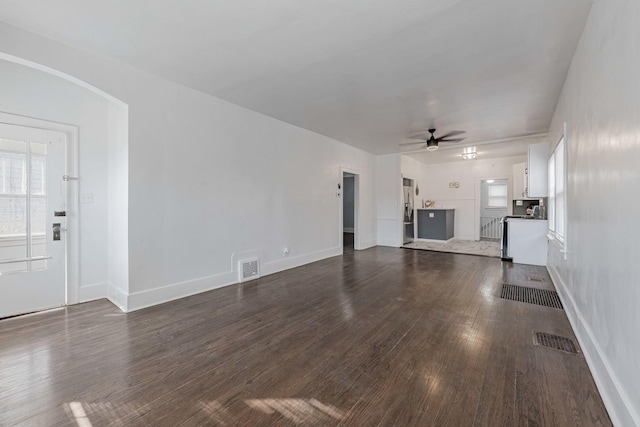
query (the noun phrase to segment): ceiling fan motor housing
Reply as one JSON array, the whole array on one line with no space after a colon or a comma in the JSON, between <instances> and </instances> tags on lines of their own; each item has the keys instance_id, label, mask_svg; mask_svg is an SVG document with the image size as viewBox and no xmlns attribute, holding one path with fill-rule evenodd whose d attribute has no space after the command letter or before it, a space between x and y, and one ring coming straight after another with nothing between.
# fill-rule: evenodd
<instances>
[{"instance_id":1,"label":"ceiling fan motor housing","mask_svg":"<svg viewBox=\"0 0 640 427\"><path fill-rule=\"evenodd\" d=\"M427 140L427 148L425 148L429 151L434 151L438 149L438 141L437 141L432 137L431 139Z\"/></svg>"}]
</instances>

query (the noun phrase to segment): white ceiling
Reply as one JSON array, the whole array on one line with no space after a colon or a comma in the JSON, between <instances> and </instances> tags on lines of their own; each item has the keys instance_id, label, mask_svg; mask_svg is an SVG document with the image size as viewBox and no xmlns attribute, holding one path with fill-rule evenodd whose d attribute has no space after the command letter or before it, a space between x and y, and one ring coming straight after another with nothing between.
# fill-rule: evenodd
<instances>
[{"instance_id":1,"label":"white ceiling","mask_svg":"<svg viewBox=\"0 0 640 427\"><path fill-rule=\"evenodd\" d=\"M528 145L546 141L545 136L537 137L525 138L496 142L469 144L464 142L456 146L448 146L440 148L436 151L430 152L424 150L409 152L407 155L425 164L444 163L466 161L471 162L475 160L464 160L462 157L463 147L473 147L472 151L476 151L476 160L483 160L519 156L526 156L528 152Z\"/></svg>"},{"instance_id":2,"label":"white ceiling","mask_svg":"<svg viewBox=\"0 0 640 427\"><path fill-rule=\"evenodd\" d=\"M467 142L490 140L547 131L574 50L590 10L591 0L321 0L230 0L119 0L97 1L75 0L0 0L0 20L80 48L125 61L138 67L259 112L379 154L399 151L398 142L407 141L408 135L435 125L438 135L451 130L467 130Z\"/></svg>"}]
</instances>

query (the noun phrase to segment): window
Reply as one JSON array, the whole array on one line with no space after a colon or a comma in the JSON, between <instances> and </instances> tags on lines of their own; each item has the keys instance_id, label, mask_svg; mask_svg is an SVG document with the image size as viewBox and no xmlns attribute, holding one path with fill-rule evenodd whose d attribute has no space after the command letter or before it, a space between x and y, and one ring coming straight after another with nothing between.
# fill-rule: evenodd
<instances>
[{"instance_id":1,"label":"window","mask_svg":"<svg viewBox=\"0 0 640 427\"><path fill-rule=\"evenodd\" d=\"M506 208L508 203L507 194L507 184L493 184L488 186L488 200L487 207L492 208Z\"/></svg>"},{"instance_id":2,"label":"window","mask_svg":"<svg viewBox=\"0 0 640 427\"><path fill-rule=\"evenodd\" d=\"M555 224L556 235L562 240L564 240L565 232L565 163L564 159L565 155L565 139L563 137L554 151L555 161Z\"/></svg>"},{"instance_id":3,"label":"window","mask_svg":"<svg viewBox=\"0 0 640 427\"><path fill-rule=\"evenodd\" d=\"M565 182L566 184L565 156L566 146L564 133L552 153L548 163L548 172L549 178L548 183L549 187L548 210L548 221L550 234L560 241L564 243L566 232L566 201Z\"/></svg>"},{"instance_id":4,"label":"window","mask_svg":"<svg viewBox=\"0 0 640 427\"><path fill-rule=\"evenodd\" d=\"M33 142L16 141L7 139L0 139L0 236L19 235L25 235L27 231L27 205L31 211L31 220L30 227L33 234L44 233L46 220L46 164L44 144ZM30 193L26 190L30 184ZM29 204L26 203L29 195Z\"/></svg>"},{"instance_id":5,"label":"window","mask_svg":"<svg viewBox=\"0 0 640 427\"><path fill-rule=\"evenodd\" d=\"M553 152L549 158L548 165L548 181L549 191L547 211L548 217L548 227L551 232L555 232L555 156Z\"/></svg>"}]
</instances>

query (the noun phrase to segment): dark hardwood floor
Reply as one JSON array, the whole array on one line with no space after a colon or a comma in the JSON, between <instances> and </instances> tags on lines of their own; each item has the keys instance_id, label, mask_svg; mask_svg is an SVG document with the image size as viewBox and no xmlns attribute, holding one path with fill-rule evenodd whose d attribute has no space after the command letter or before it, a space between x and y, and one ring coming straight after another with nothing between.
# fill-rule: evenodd
<instances>
[{"instance_id":1,"label":"dark hardwood floor","mask_svg":"<svg viewBox=\"0 0 640 427\"><path fill-rule=\"evenodd\" d=\"M353 252L354 250L354 233L345 233L347 232L343 233L343 253L345 254L349 254Z\"/></svg>"},{"instance_id":2,"label":"dark hardwood floor","mask_svg":"<svg viewBox=\"0 0 640 427\"><path fill-rule=\"evenodd\" d=\"M303 425L386 426L579 426L611 424L583 357L533 346L532 330L574 337L563 310L499 299L502 282L552 289L545 268L504 263L494 258L378 247L363 251L357 251L239 285L227 287L125 315L104 299L36 315L0 321L0 425L5 426L273 426Z\"/></svg>"}]
</instances>

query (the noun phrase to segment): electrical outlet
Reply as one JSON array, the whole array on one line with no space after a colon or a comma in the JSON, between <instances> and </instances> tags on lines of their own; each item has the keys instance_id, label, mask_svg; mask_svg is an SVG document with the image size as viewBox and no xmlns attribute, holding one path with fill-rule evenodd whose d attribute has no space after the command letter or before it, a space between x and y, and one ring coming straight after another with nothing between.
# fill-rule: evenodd
<instances>
[{"instance_id":1,"label":"electrical outlet","mask_svg":"<svg viewBox=\"0 0 640 427\"><path fill-rule=\"evenodd\" d=\"M290 249L287 247L286 246L283 250L283 255L285 256L289 254L290 253Z\"/></svg>"}]
</instances>

